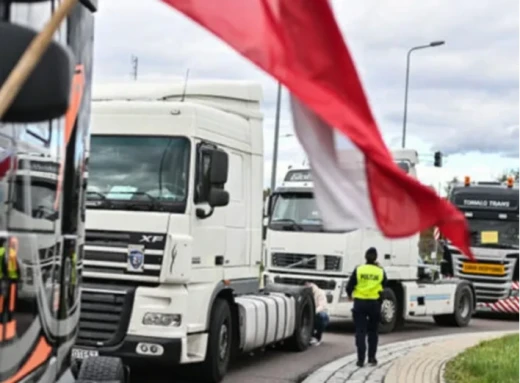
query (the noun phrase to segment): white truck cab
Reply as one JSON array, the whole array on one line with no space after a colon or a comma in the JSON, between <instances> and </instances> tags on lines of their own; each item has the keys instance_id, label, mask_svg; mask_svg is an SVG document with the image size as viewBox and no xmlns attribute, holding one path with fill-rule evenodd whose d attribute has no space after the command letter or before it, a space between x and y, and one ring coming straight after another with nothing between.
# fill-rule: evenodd
<instances>
[{"instance_id":1,"label":"white truck cab","mask_svg":"<svg viewBox=\"0 0 520 383\"><path fill-rule=\"evenodd\" d=\"M386 239L378 229L361 229L348 232L331 232L324 229L314 198L310 168L291 168L287 173L282 184L272 195L269 204L269 219L265 244L266 273L264 275L264 284L271 282L295 285L300 285L307 281L313 282L327 292L330 316L351 319L352 302L347 301L346 287L349 277L356 266L363 264L365 251L370 247L375 247L379 254L378 262L386 271L389 281L382 307L382 318L381 331L387 332L391 331L406 318L425 315L435 315L439 318L456 311L455 302L456 284L429 283L429 275L419 275L418 271L424 269L424 265L419 265L417 260L419 256L419 234L405 238L395 239ZM418 155L415 150L405 149L392 152L394 159L400 168L412 177L417 178ZM473 292L470 285L466 287L468 309L464 314L466 319L459 324L466 325L474 306ZM343 151L338 153L339 162L345 165L354 160L351 152Z\"/></svg>"},{"instance_id":2,"label":"white truck cab","mask_svg":"<svg viewBox=\"0 0 520 383\"><path fill-rule=\"evenodd\" d=\"M226 372L232 348L247 351L291 338L301 349L306 349L312 331L313 301L308 289L293 290L286 294L273 292L258 294L262 250L263 150L261 100L261 85L244 82L193 81L186 84L159 85L149 84L106 85L94 89L91 140L89 150L85 254L83 261L83 288L79 335L73 357L82 358L93 354L121 356L130 362L135 359L166 364L204 363L197 381L218 382Z\"/></svg>"},{"instance_id":3,"label":"white truck cab","mask_svg":"<svg viewBox=\"0 0 520 383\"><path fill-rule=\"evenodd\" d=\"M17 153L13 156L12 177L10 182L0 182L0 194L4 196L10 196L10 206L7 225L12 230L24 232L35 231L39 233L52 233L60 223L59 211L56 205L58 176L60 166L56 155L52 155L51 151L42 149L40 145L32 144L28 141L19 141ZM57 272L54 267L58 257L54 253L56 242L54 237L50 235L33 236L28 240L18 241L19 253L19 268L21 275L18 291L18 297L22 306L25 302L29 307L40 291L53 289L53 273ZM25 139L30 134L41 139L37 126L28 125L13 135L23 135ZM0 147L9 147L5 136L0 136ZM35 251L40 255L38 259L32 256ZM7 209L7 203L1 209Z\"/></svg>"}]
</instances>

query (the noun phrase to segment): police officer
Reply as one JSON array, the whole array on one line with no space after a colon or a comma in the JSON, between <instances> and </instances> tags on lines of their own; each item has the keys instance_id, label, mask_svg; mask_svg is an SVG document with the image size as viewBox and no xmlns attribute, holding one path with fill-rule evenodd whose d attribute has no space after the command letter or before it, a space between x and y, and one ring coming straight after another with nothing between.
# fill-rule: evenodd
<instances>
[{"instance_id":1,"label":"police officer","mask_svg":"<svg viewBox=\"0 0 520 383\"><path fill-rule=\"evenodd\" d=\"M18 263L17 259L18 251L18 240L14 237L10 237L9 246L4 245L0 247L0 343L12 340L16 335L16 320L14 316L16 308L17 292L17 285L19 278Z\"/></svg>"},{"instance_id":2,"label":"police officer","mask_svg":"<svg viewBox=\"0 0 520 383\"><path fill-rule=\"evenodd\" d=\"M385 272L377 263L377 250L371 246L365 253L366 264L356 267L353 272L348 282L346 289L347 294L350 300L354 299L353 310L353 315L356 332L356 344L358 356L357 366L361 368L364 364L366 355L366 342L368 337L368 363L371 365L377 365L376 355L378 342L378 326L380 321L381 303L381 295L387 280Z\"/></svg>"}]
</instances>

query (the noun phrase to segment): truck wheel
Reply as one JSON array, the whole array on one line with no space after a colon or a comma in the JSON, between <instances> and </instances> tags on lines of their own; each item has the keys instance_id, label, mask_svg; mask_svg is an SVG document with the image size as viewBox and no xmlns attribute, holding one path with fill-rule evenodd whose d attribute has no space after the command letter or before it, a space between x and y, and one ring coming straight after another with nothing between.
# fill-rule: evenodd
<instances>
[{"instance_id":1,"label":"truck wheel","mask_svg":"<svg viewBox=\"0 0 520 383\"><path fill-rule=\"evenodd\" d=\"M437 315L433 317L436 324L440 326L467 327L472 317L474 305L474 296L471 287L466 283L462 283L458 285L455 296L454 308L454 312L450 314Z\"/></svg>"},{"instance_id":2,"label":"truck wheel","mask_svg":"<svg viewBox=\"0 0 520 383\"><path fill-rule=\"evenodd\" d=\"M84 359L81 363L76 383L97 381L96 382L111 382L125 383L125 377L124 366L120 358L99 356L101 357L92 357Z\"/></svg>"},{"instance_id":3,"label":"truck wheel","mask_svg":"<svg viewBox=\"0 0 520 383\"><path fill-rule=\"evenodd\" d=\"M314 299L310 289L305 289L301 291L301 295L297 298L295 331L292 337L288 339L287 345L291 350L300 352L306 350L309 346L314 328L315 310Z\"/></svg>"},{"instance_id":4,"label":"truck wheel","mask_svg":"<svg viewBox=\"0 0 520 383\"><path fill-rule=\"evenodd\" d=\"M219 383L223 378L227 372L230 359L233 334L233 326L231 312L228 302L218 297L215 301L212 311L206 358L200 370L200 380L197 382L212 383Z\"/></svg>"},{"instance_id":5,"label":"truck wheel","mask_svg":"<svg viewBox=\"0 0 520 383\"><path fill-rule=\"evenodd\" d=\"M399 307L396 296L393 290L389 288L385 288L382 293L381 318L379 328L379 333L384 334L392 332L395 328L397 323L398 313L398 307Z\"/></svg>"}]
</instances>

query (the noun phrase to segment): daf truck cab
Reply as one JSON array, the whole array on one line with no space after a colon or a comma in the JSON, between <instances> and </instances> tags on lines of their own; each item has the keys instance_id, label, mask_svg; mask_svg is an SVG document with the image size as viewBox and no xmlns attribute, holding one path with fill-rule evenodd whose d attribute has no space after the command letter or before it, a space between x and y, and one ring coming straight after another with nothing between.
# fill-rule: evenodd
<instances>
[{"instance_id":1,"label":"daf truck cab","mask_svg":"<svg viewBox=\"0 0 520 383\"><path fill-rule=\"evenodd\" d=\"M265 246L266 271L264 275L264 284L275 283L294 285L301 285L308 281L313 282L327 293L330 316L352 320L352 304L346 295L346 286L351 273L357 265L363 264L365 251L370 247L375 247L379 254L378 261L387 273L389 283L383 294L382 312L380 328L381 332L389 332L409 318L433 315L438 323L455 323L460 326L465 326L469 323L474 307L474 294L471 284L453 280L453 284L431 280L431 274L424 272L426 264L418 265L419 249L419 234L405 238L395 239L385 238L380 231L374 228L367 228L344 232L327 231L323 226L313 193L313 186L310 168L293 168L288 171L281 186L276 189L269 202L267 231ZM397 165L411 177L417 178L418 155L415 150L406 149L394 151L393 156ZM338 160L345 166L355 159L355 153L345 150L338 153Z\"/></svg>"},{"instance_id":2,"label":"daf truck cab","mask_svg":"<svg viewBox=\"0 0 520 383\"><path fill-rule=\"evenodd\" d=\"M263 157L262 114L260 108L262 92L260 84L245 82L191 81L186 84L106 84L96 87L93 103L92 133L89 152L85 255L83 263L80 328L73 356L78 359L100 355L119 356L131 364L143 362L159 366L201 364L195 371L197 381L219 382L225 374L233 351L244 352L286 340L299 351L307 348L312 329L314 304L310 290L271 286L263 292L259 290L262 245Z\"/></svg>"}]
</instances>

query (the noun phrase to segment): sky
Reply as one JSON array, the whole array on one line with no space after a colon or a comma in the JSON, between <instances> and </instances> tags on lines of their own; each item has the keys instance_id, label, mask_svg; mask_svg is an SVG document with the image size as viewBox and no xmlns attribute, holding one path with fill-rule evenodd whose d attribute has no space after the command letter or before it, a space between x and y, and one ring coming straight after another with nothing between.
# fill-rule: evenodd
<instances>
[{"instance_id":1,"label":"sky","mask_svg":"<svg viewBox=\"0 0 520 383\"><path fill-rule=\"evenodd\" d=\"M410 48L441 40L447 42L442 46L414 51L411 55L406 146L419 151L421 162L418 171L419 179L426 184L441 187L455 176L462 178L467 174L476 180L488 180L519 164L519 0L331 0L335 15L356 65L374 114L389 149L400 148L403 120L406 56ZM139 57L138 82L157 82L176 81L184 77L189 68L189 79L225 79L254 80L262 84L264 95L264 184L269 186L271 174L277 84L272 78L251 64L218 39L178 12L155 0L112 0L102 2L96 19L95 54L95 82L131 81L131 55ZM302 164L306 157L293 132L287 90L282 92L281 132L276 179L280 181L289 166ZM437 149L444 153L444 165L441 169L433 167L433 153Z\"/></svg>"}]
</instances>

